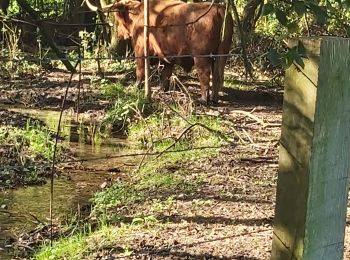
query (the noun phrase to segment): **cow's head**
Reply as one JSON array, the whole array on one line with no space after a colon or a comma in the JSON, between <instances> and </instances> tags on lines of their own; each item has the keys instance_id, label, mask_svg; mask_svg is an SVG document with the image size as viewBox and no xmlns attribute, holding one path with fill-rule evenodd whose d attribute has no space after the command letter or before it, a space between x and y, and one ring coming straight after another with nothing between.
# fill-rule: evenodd
<instances>
[{"instance_id":1,"label":"cow's head","mask_svg":"<svg viewBox=\"0 0 350 260\"><path fill-rule=\"evenodd\" d=\"M141 7L142 4L138 1L129 0L127 1L122 1L115 4L114 4L112 8L116 19L117 21L117 29L118 37L126 39L128 39L132 37L132 31L133 25L138 19L140 15L143 15Z\"/></svg>"},{"instance_id":2,"label":"cow's head","mask_svg":"<svg viewBox=\"0 0 350 260\"><path fill-rule=\"evenodd\" d=\"M132 0L124 0L99 8L91 4L89 0L86 0L86 4L91 10L96 11L98 10L105 13L110 12L114 14L116 21L118 38L122 38L127 39L131 38L132 34L133 23L137 21L139 17L139 15L143 15L142 3L140 1Z\"/></svg>"}]
</instances>

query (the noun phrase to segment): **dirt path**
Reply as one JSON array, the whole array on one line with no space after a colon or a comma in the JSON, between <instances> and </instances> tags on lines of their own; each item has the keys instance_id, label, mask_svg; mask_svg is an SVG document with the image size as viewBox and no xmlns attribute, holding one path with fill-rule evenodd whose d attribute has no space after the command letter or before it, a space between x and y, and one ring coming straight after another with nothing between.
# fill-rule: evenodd
<instances>
[{"instance_id":1,"label":"dirt path","mask_svg":"<svg viewBox=\"0 0 350 260\"><path fill-rule=\"evenodd\" d=\"M223 149L217 157L200 160L190 164L178 165L178 168L182 168L191 173L187 178L188 183L201 176L204 181L196 191L189 195L174 192L166 195L174 198L171 205L164 213L156 216L163 224L156 230L132 232L116 240L112 253L103 250L86 258L89 259L98 258L105 259L118 259L125 256L125 251L118 252L118 245L128 245L133 254L126 259L268 259L270 254L277 171L278 164L277 151L280 131L281 113L280 107L256 106L246 106L247 111L255 110L253 114L266 125L262 125L254 119L239 113L227 113L226 118L234 117L237 133L245 143ZM134 210L145 215L154 214L151 203ZM231 104L227 109L234 111L243 109L240 104ZM131 218L134 213L129 212ZM168 169L174 171L179 169Z\"/></svg>"}]
</instances>

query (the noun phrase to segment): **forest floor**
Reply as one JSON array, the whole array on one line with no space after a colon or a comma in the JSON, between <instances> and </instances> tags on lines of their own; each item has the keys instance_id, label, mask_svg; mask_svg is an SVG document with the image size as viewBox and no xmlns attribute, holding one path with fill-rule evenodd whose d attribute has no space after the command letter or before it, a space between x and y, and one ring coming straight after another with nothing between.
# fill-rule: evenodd
<instances>
[{"instance_id":1,"label":"forest floor","mask_svg":"<svg viewBox=\"0 0 350 260\"><path fill-rule=\"evenodd\" d=\"M153 216L156 220L148 223L146 217L141 221L144 225L132 225L126 230L121 224L111 227L110 241L106 243L97 233L86 240L89 248L80 259L244 259L269 259L271 252L276 187L278 167L278 152L282 114L282 93L281 88L266 87L263 82L232 88L225 88L221 100L217 106L194 108L200 113L211 115L232 122L231 134L235 136L235 142L219 149L216 155L192 161L185 161L172 165L168 165L165 170L170 173L186 172L185 180L189 183L197 183L194 189L188 192L180 189L171 189L164 193L158 192L156 187L149 193L153 198L118 210L118 214L123 216L123 223L131 223L135 216ZM68 72L54 71L39 75L0 83L0 125L22 125L25 119L17 114L6 110L6 106L19 106L42 109L59 109L69 77ZM79 111L93 117L98 117L104 114L107 103L101 96L98 89L90 88L87 73L83 75ZM72 85L67 98L66 109L75 109L78 95L78 76L74 76ZM350 225L347 221L345 259L350 259ZM193 95L198 95L198 88L194 86L188 88ZM155 203L162 209L155 210Z\"/></svg>"}]
</instances>

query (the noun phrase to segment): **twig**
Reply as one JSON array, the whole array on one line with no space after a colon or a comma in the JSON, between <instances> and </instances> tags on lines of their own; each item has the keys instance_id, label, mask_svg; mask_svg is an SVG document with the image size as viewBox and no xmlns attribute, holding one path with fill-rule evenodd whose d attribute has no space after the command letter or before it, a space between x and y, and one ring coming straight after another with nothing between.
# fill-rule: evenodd
<instances>
[{"instance_id":1,"label":"twig","mask_svg":"<svg viewBox=\"0 0 350 260\"><path fill-rule=\"evenodd\" d=\"M191 102L192 105L193 101L190 94L188 90L185 86L180 80L177 76L173 75L175 76L171 76L173 77L175 82L178 84L179 84L180 87L189 98Z\"/></svg>"},{"instance_id":2,"label":"twig","mask_svg":"<svg viewBox=\"0 0 350 260\"><path fill-rule=\"evenodd\" d=\"M34 250L33 248L29 246L24 244L20 244L16 243L15 245L18 247L22 247L31 251L35 251Z\"/></svg>"},{"instance_id":3,"label":"twig","mask_svg":"<svg viewBox=\"0 0 350 260\"><path fill-rule=\"evenodd\" d=\"M249 112L241 110L232 110L234 111L230 111L230 114L236 113L238 114L242 114L253 119L264 127L267 125L263 122L263 120L254 115Z\"/></svg>"},{"instance_id":4,"label":"twig","mask_svg":"<svg viewBox=\"0 0 350 260\"><path fill-rule=\"evenodd\" d=\"M235 128L232 128L234 132L238 138L242 143L242 144L246 144L246 141L243 139Z\"/></svg>"},{"instance_id":5,"label":"twig","mask_svg":"<svg viewBox=\"0 0 350 260\"><path fill-rule=\"evenodd\" d=\"M195 123L195 125L197 125L201 126L210 132L214 133L218 135L222 138L226 140L227 140L227 137L221 132L217 130L211 128L201 123ZM168 105L169 104L164 103L165 105L180 117L187 123L190 125L194 124L192 123L177 111Z\"/></svg>"},{"instance_id":6,"label":"twig","mask_svg":"<svg viewBox=\"0 0 350 260\"><path fill-rule=\"evenodd\" d=\"M243 127L242 129L243 133L245 134L250 142L255 145L255 143L247 132Z\"/></svg>"},{"instance_id":7,"label":"twig","mask_svg":"<svg viewBox=\"0 0 350 260\"><path fill-rule=\"evenodd\" d=\"M243 31L242 25L240 19L237 9L237 8L233 0L230 0L229 2L231 6L233 13L235 19L237 24L238 30L239 36L240 34L241 42L240 40L241 45L243 60L243 61L245 68L245 73L246 79L247 79L249 75L252 79L253 77L253 75L251 63L249 62L246 49L246 43L245 34Z\"/></svg>"},{"instance_id":8,"label":"twig","mask_svg":"<svg viewBox=\"0 0 350 260\"><path fill-rule=\"evenodd\" d=\"M28 213L29 217L30 216L36 221L40 224L44 225L45 226L48 224L42 221L37 217L33 214L32 213Z\"/></svg>"},{"instance_id":9,"label":"twig","mask_svg":"<svg viewBox=\"0 0 350 260\"><path fill-rule=\"evenodd\" d=\"M311 35L310 30L307 17L307 13L305 11L304 16L304 18L305 24L309 38Z\"/></svg>"},{"instance_id":10,"label":"twig","mask_svg":"<svg viewBox=\"0 0 350 260\"><path fill-rule=\"evenodd\" d=\"M145 159L150 150L153 148L153 143L152 143L149 148L148 148L146 152L141 159L138 165L137 164L137 168L133 171L135 172L138 172L142 166Z\"/></svg>"},{"instance_id":11,"label":"twig","mask_svg":"<svg viewBox=\"0 0 350 260\"><path fill-rule=\"evenodd\" d=\"M150 140L151 138L151 143L153 143L153 139L152 132L147 122L141 114L140 111L131 106L130 107L134 112L138 114L141 119L145 124L145 125L149 132Z\"/></svg>"},{"instance_id":12,"label":"twig","mask_svg":"<svg viewBox=\"0 0 350 260\"><path fill-rule=\"evenodd\" d=\"M191 129L195 126L200 126L204 128L208 131L214 133L218 135L222 138L226 140L227 140L227 138L224 134L217 130L215 130L201 123L195 122L197 123L189 123L190 125L183 130L174 141L172 144L167 147L159 154L155 157L157 158L164 154L164 152L165 152L172 148L182 137L185 134Z\"/></svg>"},{"instance_id":13,"label":"twig","mask_svg":"<svg viewBox=\"0 0 350 260\"><path fill-rule=\"evenodd\" d=\"M5 210L0 210L0 213L6 214L10 214L8 215L11 216L15 213Z\"/></svg>"},{"instance_id":14,"label":"twig","mask_svg":"<svg viewBox=\"0 0 350 260\"><path fill-rule=\"evenodd\" d=\"M183 119L186 123L191 124L186 118L173 108L166 103L164 102L162 102L164 105L176 114Z\"/></svg>"},{"instance_id":15,"label":"twig","mask_svg":"<svg viewBox=\"0 0 350 260\"><path fill-rule=\"evenodd\" d=\"M158 158L164 154L164 152L168 151L170 149L181 139L183 135L187 133L190 129L197 125L199 125L199 123L194 123L196 124L191 124L182 131L174 141L173 143L164 149L161 153L156 156L156 158Z\"/></svg>"}]
</instances>

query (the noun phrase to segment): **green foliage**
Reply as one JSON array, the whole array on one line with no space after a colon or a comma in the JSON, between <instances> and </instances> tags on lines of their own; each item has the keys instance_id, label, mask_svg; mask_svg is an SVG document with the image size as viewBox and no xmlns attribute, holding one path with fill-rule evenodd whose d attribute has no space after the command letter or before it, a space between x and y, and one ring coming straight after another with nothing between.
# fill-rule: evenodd
<instances>
[{"instance_id":1,"label":"green foliage","mask_svg":"<svg viewBox=\"0 0 350 260\"><path fill-rule=\"evenodd\" d=\"M0 145L12 145L16 147L19 152L23 148L27 146L30 151L29 158L33 159L33 160L39 156L43 158L48 160L52 160L53 155L54 151L54 141L51 136L51 131L45 127L35 124L33 125L28 122L25 129L16 128L0 126ZM58 154L61 148L62 147L58 147Z\"/></svg>"},{"instance_id":2,"label":"green foliage","mask_svg":"<svg viewBox=\"0 0 350 260\"><path fill-rule=\"evenodd\" d=\"M137 202L143 198L143 195L136 188L136 187L130 184L122 183L115 183L114 185L107 189L103 191L96 194L92 200L96 206L94 210L102 212L112 207L117 207L121 205L126 205Z\"/></svg>"},{"instance_id":3,"label":"green foliage","mask_svg":"<svg viewBox=\"0 0 350 260\"><path fill-rule=\"evenodd\" d=\"M78 234L80 235L76 235L66 238L61 238L58 242L54 242L52 247L48 244L43 246L33 258L37 260L45 260L50 259L54 260L65 259L70 259L75 260L82 259L83 254L87 249L86 245L87 245L85 236L82 234Z\"/></svg>"},{"instance_id":4,"label":"green foliage","mask_svg":"<svg viewBox=\"0 0 350 260\"><path fill-rule=\"evenodd\" d=\"M304 36L306 33L312 35L319 35L332 34L340 36L350 36L350 10L348 1L339 1L331 0L314 1L310 0L304 1L291 1L290 3L283 1L269 0L264 4L262 13L263 17L259 21L257 27L257 32L273 39L277 42L288 38ZM306 56L302 46L300 45L291 49L278 47L269 51L266 56L272 65L284 68L288 68L294 62L303 68L303 58Z\"/></svg>"},{"instance_id":5,"label":"green foliage","mask_svg":"<svg viewBox=\"0 0 350 260\"><path fill-rule=\"evenodd\" d=\"M147 149L151 142L154 151L160 151L175 142L174 146L172 150L190 149L195 147L208 146L217 146L227 142L223 135L218 134L224 130L224 123L220 118L216 118L205 116L192 115L188 120L191 124L199 124L192 127L187 131L186 130L190 125L179 116L173 115L166 115L154 115L149 117L144 120L141 120L130 125L129 130L129 140L136 142L140 148ZM181 133L183 131L187 132L178 140L174 141ZM204 129L203 125L208 127Z\"/></svg>"},{"instance_id":6,"label":"green foliage","mask_svg":"<svg viewBox=\"0 0 350 260\"><path fill-rule=\"evenodd\" d=\"M62 16L65 9L65 1L63 0L43 0L39 1L35 0L27 0L28 4L35 10L41 14L43 18L55 17ZM8 15L15 15L19 13L20 13L20 8L17 2L12 0L8 9Z\"/></svg>"},{"instance_id":7,"label":"green foliage","mask_svg":"<svg viewBox=\"0 0 350 260\"><path fill-rule=\"evenodd\" d=\"M270 50L267 56L272 65L276 66L281 64L283 68L287 68L293 64L293 62L294 62L303 68L304 68L304 63L302 59L306 57L306 53L305 48L301 42L299 41L297 46L296 46L292 48L288 48L287 52L281 54L279 53L275 50L274 49Z\"/></svg>"},{"instance_id":8,"label":"green foliage","mask_svg":"<svg viewBox=\"0 0 350 260\"><path fill-rule=\"evenodd\" d=\"M73 235L67 238L63 237L53 243L52 248L49 243L43 245L34 255L33 259L37 260L58 259L96 259L96 252L114 247L119 241L119 239L129 235L130 233L138 231L155 230L162 225L155 216L151 215L145 216L136 216L128 224L121 222L118 227L116 227L106 224L99 224L96 228L96 230L92 230L90 225L88 226L82 231L77 232ZM130 256L132 253L128 245L121 244L121 253L126 257Z\"/></svg>"},{"instance_id":9,"label":"green foliage","mask_svg":"<svg viewBox=\"0 0 350 260\"><path fill-rule=\"evenodd\" d=\"M89 45L93 45L96 44L96 34L93 32L88 32L84 30L79 32L79 37L81 41L82 51L82 57L86 58L90 58L92 57L91 52L88 52Z\"/></svg>"},{"instance_id":10,"label":"green foliage","mask_svg":"<svg viewBox=\"0 0 350 260\"><path fill-rule=\"evenodd\" d=\"M41 126L35 125L31 125L28 123L26 127L26 129L24 129L23 134L24 139L28 141L31 149L34 153L34 154L42 156L44 159L51 160L53 159L55 142L51 135L52 133L48 128ZM57 146L57 154L59 154L61 150L61 146Z\"/></svg>"},{"instance_id":11,"label":"green foliage","mask_svg":"<svg viewBox=\"0 0 350 260\"><path fill-rule=\"evenodd\" d=\"M197 160L217 153L217 147L228 142L223 136L214 131L223 131L225 124L217 118L194 115L188 119L194 124L199 123L204 125L211 130L211 132L199 125L192 127L190 131L183 136L181 140L177 140L170 150L174 152L164 154L157 158L151 157L138 169L127 183L116 183L111 187L97 194L93 200L96 212L106 212L110 209L139 203L147 199L147 194L156 190L161 193L172 192L187 192L193 190L201 181L189 183L185 181L189 173L183 171L177 170L177 165L183 163L193 160ZM188 127L188 123L178 116L170 116L165 123L164 118L154 115L138 122L133 122L130 126L130 139L138 143L142 147L147 149L147 144L154 143L153 151L159 151L168 150L169 146L174 143L174 139L168 138L164 138L168 135L177 135L183 131ZM201 149L193 149L195 147L211 146L215 148ZM162 129L162 124L167 127ZM150 137L150 132L153 137Z\"/></svg>"},{"instance_id":12,"label":"green foliage","mask_svg":"<svg viewBox=\"0 0 350 260\"><path fill-rule=\"evenodd\" d=\"M34 74L40 71L40 67L33 62L27 60L28 56L23 53L20 49L19 45L21 32L18 28L9 26L6 22L0 24L2 42L0 42L0 56L7 57L7 58L0 62L0 77L5 78L11 78L25 74L29 73Z\"/></svg>"},{"instance_id":13,"label":"green foliage","mask_svg":"<svg viewBox=\"0 0 350 260\"><path fill-rule=\"evenodd\" d=\"M343 33L348 33L348 29L350 21L350 10L348 1L334 0L328 0L316 1L312 0L300 1L292 1L289 3L285 1L269 0L263 6L262 16L268 16L269 23L273 23L272 20L276 19L282 27L286 28L290 37L294 34L300 35L308 22L310 27L313 24L324 26L328 31L343 31ZM273 31L264 31L265 34L275 35ZM261 22L260 25L260 31L261 29ZM280 28L279 31L283 31Z\"/></svg>"},{"instance_id":14,"label":"green foliage","mask_svg":"<svg viewBox=\"0 0 350 260\"><path fill-rule=\"evenodd\" d=\"M44 170L43 166L52 160L54 151L54 141L49 130L45 127L28 123L24 129L11 127L0 126L0 151L2 156L0 159L0 186L7 187L15 185L40 183L44 181ZM59 156L62 149L60 144L57 149L57 156Z\"/></svg>"},{"instance_id":15,"label":"green foliage","mask_svg":"<svg viewBox=\"0 0 350 260\"><path fill-rule=\"evenodd\" d=\"M103 123L106 124L122 125L123 126L130 122L132 116L143 109L145 104L143 92L135 87L128 87L124 86L121 82L111 83L106 80L100 80L100 88L105 98L109 100L112 104L108 111Z\"/></svg>"},{"instance_id":16,"label":"green foliage","mask_svg":"<svg viewBox=\"0 0 350 260\"><path fill-rule=\"evenodd\" d=\"M135 62L131 60L121 60L120 62L116 61L108 65L109 70L114 73L118 74L127 73L133 71L135 68Z\"/></svg>"}]
</instances>

